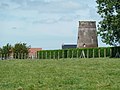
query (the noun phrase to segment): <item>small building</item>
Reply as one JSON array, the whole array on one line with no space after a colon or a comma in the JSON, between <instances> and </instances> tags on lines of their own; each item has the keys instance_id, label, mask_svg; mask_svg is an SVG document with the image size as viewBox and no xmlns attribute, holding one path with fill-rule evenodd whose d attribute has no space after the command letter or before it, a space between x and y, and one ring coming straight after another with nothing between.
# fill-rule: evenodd
<instances>
[{"instance_id":1,"label":"small building","mask_svg":"<svg viewBox=\"0 0 120 90\"><path fill-rule=\"evenodd\" d=\"M76 48L77 46L77 44L62 44L62 49L63 49Z\"/></svg>"},{"instance_id":2,"label":"small building","mask_svg":"<svg viewBox=\"0 0 120 90\"><path fill-rule=\"evenodd\" d=\"M43 49L41 48L30 48L29 51L29 58L34 59L32 58L37 58L37 51L39 51Z\"/></svg>"}]
</instances>

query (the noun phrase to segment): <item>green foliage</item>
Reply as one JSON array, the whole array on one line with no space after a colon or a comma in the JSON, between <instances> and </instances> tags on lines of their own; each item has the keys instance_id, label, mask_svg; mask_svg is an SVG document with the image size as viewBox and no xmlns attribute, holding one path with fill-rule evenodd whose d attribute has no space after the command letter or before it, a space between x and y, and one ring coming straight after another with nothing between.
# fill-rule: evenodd
<instances>
[{"instance_id":1,"label":"green foliage","mask_svg":"<svg viewBox=\"0 0 120 90\"><path fill-rule=\"evenodd\" d=\"M8 42L8 44L4 46L1 48L0 49L0 54L1 56L0 57L4 58L3 57L5 58L3 59L7 59L7 57L9 57L12 52L12 47Z\"/></svg>"},{"instance_id":2,"label":"green foliage","mask_svg":"<svg viewBox=\"0 0 120 90\"><path fill-rule=\"evenodd\" d=\"M0 90L119 90L120 88L120 59L106 58L102 58L96 59L91 58L87 59L70 59L50 60L21 60L0 60Z\"/></svg>"},{"instance_id":3,"label":"green foliage","mask_svg":"<svg viewBox=\"0 0 120 90\"><path fill-rule=\"evenodd\" d=\"M98 34L102 37L102 41L107 44L111 45L118 46L120 45L120 1L118 0L98 0L96 1L98 5L98 7L97 5L99 15L100 15L102 19L99 23L98 28Z\"/></svg>"},{"instance_id":4,"label":"green foliage","mask_svg":"<svg viewBox=\"0 0 120 90\"><path fill-rule=\"evenodd\" d=\"M91 58L106 57L115 57L117 52L120 54L120 47L101 47L99 48L83 48L69 49L54 50L46 50L38 51L38 55L37 53L39 59L53 59L68 58Z\"/></svg>"},{"instance_id":5,"label":"green foliage","mask_svg":"<svg viewBox=\"0 0 120 90\"><path fill-rule=\"evenodd\" d=\"M91 58L106 57L111 57L110 54L110 47L105 48L107 47L103 47L101 48L83 48L69 49L54 50L46 50L38 51L38 58L41 59L53 59L68 58L85 58L83 57L87 58Z\"/></svg>"},{"instance_id":6,"label":"green foliage","mask_svg":"<svg viewBox=\"0 0 120 90\"><path fill-rule=\"evenodd\" d=\"M114 47L110 48L112 49L112 57L116 57L120 57L120 47ZM118 56L117 55L118 52Z\"/></svg>"},{"instance_id":7,"label":"green foliage","mask_svg":"<svg viewBox=\"0 0 120 90\"><path fill-rule=\"evenodd\" d=\"M1 48L0 49L0 59L9 59L13 57L16 59L24 59L28 58L29 48L31 47L26 46L26 43L16 43L15 46L11 46L8 42L8 44L4 46Z\"/></svg>"},{"instance_id":8,"label":"green foliage","mask_svg":"<svg viewBox=\"0 0 120 90\"><path fill-rule=\"evenodd\" d=\"M27 43L16 43L14 47L13 48L14 58L18 59L22 59L26 57L27 58L29 51L29 47L25 44ZM27 56L24 56L25 55Z\"/></svg>"}]
</instances>

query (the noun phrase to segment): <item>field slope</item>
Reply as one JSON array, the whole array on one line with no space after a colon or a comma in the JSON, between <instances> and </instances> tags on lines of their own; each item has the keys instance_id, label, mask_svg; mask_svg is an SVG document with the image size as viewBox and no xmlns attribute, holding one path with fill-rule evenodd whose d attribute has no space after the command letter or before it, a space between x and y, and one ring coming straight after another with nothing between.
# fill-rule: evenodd
<instances>
[{"instance_id":1,"label":"field slope","mask_svg":"<svg viewBox=\"0 0 120 90\"><path fill-rule=\"evenodd\" d=\"M50 60L0 60L0 90L119 90L120 88L120 59L98 58L100 59L70 59Z\"/></svg>"}]
</instances>

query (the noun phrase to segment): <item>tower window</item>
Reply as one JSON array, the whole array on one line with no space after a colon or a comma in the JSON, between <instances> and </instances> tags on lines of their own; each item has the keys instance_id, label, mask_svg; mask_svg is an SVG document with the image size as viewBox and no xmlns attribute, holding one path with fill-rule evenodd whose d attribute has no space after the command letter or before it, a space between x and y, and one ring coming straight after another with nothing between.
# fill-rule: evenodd
<instances>
[{"instance_id":1,"label":"tower window","mask_svg":"<svg viewBox=\"0 0 120 90\"><path fill-rule=\"evenodd\" d=\"M86 44L84 42L83 47L86 47Z\"/></svg>"}]
</instances>

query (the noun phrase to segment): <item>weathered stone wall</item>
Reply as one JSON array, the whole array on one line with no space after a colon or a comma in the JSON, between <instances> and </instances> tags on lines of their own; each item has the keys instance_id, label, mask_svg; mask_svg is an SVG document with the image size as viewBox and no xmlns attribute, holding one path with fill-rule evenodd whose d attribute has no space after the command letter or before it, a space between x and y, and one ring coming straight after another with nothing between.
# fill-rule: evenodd
<instances>
[{"instance_id":1,"label":"weathered stone wall","mask_svg":"<svg viewBox=\"0 0 120 90\"><path fill-rule=\"evenodd\" d=\"M79 21L78 35L77 46L78 48L87 47L98 47L97 33L96 30L96 22L94 21Z\"/></svg>"}]
</instances>

